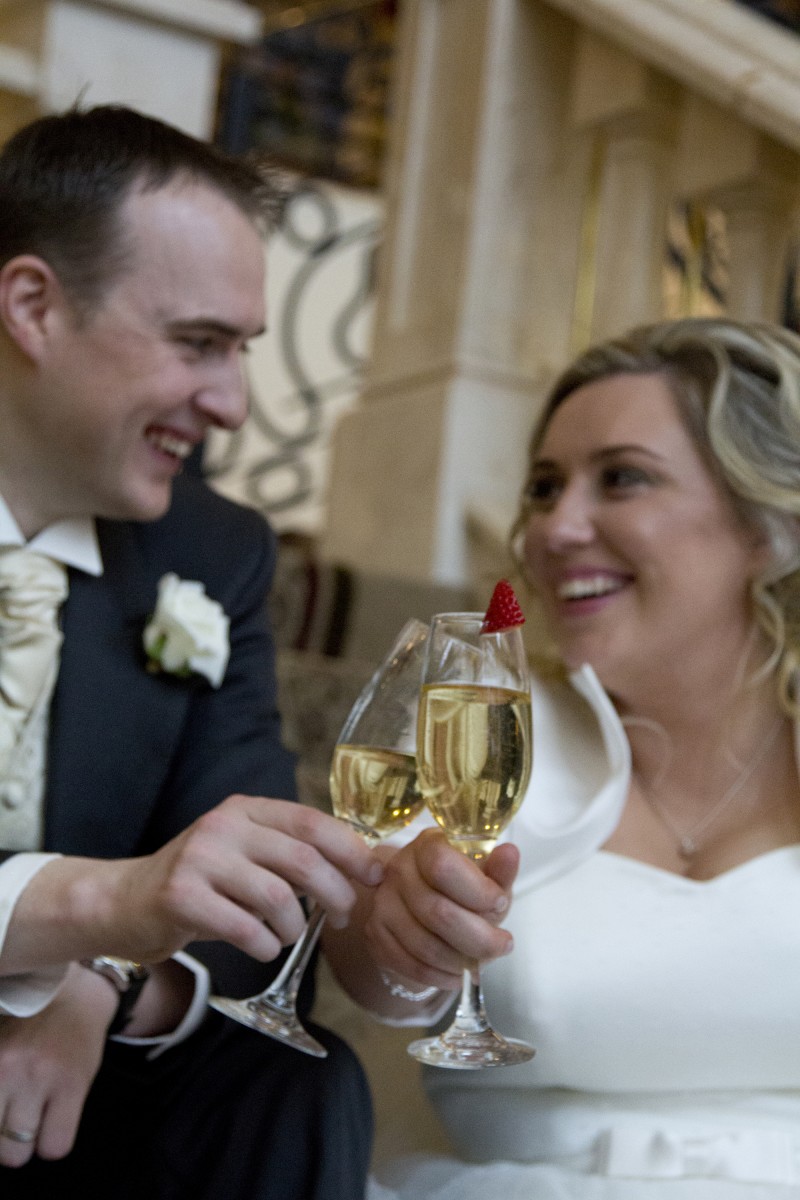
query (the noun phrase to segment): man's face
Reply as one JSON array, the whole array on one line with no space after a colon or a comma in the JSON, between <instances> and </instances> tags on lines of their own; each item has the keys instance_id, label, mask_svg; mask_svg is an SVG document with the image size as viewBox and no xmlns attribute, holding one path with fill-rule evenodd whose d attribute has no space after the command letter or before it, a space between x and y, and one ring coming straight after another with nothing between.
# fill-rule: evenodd
<instances>
[{"instance_id":1,"label":"man's face","mask_svg":"<svg viewBox=\"0 0 800 1200\"><path fill-rule=\"evenodd\" d=\"M148 520L162 516L169 507L173 482L184 460L211 426L237 428L246 417L246 395L240 360L246 344L264 329L264 252L260 235L248 217L218 191L196 182L176 181L159 190L131 193L122 206L120 223L133 251L126 271L109 285L96 310L80 323L66 299L51 312L34 382L15 414L23 433L16 440L27 461L24 477L12 477L10 504L23 515L27 534L60 517L82 515Z\"/></svg>"}]
</instances>

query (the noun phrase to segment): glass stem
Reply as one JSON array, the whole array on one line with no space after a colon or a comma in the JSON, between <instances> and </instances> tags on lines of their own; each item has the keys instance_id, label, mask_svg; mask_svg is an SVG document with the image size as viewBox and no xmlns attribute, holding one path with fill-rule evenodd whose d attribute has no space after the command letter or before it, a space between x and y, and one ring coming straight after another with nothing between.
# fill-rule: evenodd
<instances>
[{"instance_id":1,"label":"glass stem","mask_svg":"<svg viewBox=\"0 0 800 1200\"><path fill-rule=\"evenodd\" d=\"M472 967L464 969L462 988L452 1027L453 1033L477 1034L485 1032L490 1029L484 1006L480 978L479 965L476 961Z\"/></svg>"},{"instance_id":2,"label":"glass stem","mask_svg":"<svg viewBox=\"0 0 800 1200\"><path fill-rule=\"evenodd\" d=\"M262 1001L278 1009L284 1013L294 1013L297 997L304 973L319 937L327 914L319 905L315 905L311 912L304 934L294 946L283 967L270 986L260 995L255 1003Z\"/></svg>"}]
</instances>

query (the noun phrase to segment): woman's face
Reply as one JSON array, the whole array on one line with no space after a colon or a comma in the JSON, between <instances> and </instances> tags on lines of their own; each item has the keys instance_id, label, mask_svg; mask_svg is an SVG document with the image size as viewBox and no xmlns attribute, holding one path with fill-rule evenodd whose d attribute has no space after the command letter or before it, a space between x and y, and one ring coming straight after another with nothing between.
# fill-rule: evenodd
<instances>
[{"instance_id":1,"label":"woman's face","mask_svg":"<svg viewBox=\"0 0 800 1200\"><path fill-rule=\"evenodd\" d=\"M767 560L764 539L745 527L729 499L714 480L686 428L665 378L656 374L615 375L583 386L565 398L552 416L531 467L528 488L530 515L524 532L524 557L530 578L542 600L550 629L568 666L591 664L610 693L624 696L629 686L649 676L657 687L658 678L704 665L711 679L738 667L752 624L747 584Z\"/></svg>"}]
</instances>

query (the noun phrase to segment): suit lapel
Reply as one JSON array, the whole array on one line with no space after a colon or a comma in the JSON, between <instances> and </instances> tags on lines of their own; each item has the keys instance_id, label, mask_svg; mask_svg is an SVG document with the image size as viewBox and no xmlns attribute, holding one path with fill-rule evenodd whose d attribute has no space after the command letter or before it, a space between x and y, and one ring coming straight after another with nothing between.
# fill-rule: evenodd
<instances>
[{"instance_id":1,"label":"suit lapel","mask_svg":"<svg viewBox=\"0 0 800 1200\"><path fill-rule=\"evenodd\" d=\"M99 528L105 573L97 579L75 570L70 573L70 592L63 611L64 640L60 670L51 713L45 829L45 846L67 852L121 857L135 852L166 775L192 689L172 678L148 674L141 640L143 628L153 609L159 572L148 560L134 526L103 522Z\"/></svg>"}]
</instances>

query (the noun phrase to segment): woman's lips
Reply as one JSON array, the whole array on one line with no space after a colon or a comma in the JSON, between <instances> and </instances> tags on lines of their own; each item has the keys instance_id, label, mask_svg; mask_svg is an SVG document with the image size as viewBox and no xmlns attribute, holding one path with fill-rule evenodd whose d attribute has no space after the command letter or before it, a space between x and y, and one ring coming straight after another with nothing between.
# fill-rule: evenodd
<instances>
[{"instance_id":1,"label":"woman's lips","mask_svg":"<svg viewBox=\"0 0 800 1200\"><path fill-rule=\"evenodd\" d=\"M559 600L566 601L579 601L603 597L617 592L623 589L630 578L617 573L611 574L604 572L593 572L563 579L556 587L556 594Z\"/></svg>"}]
</instances>

